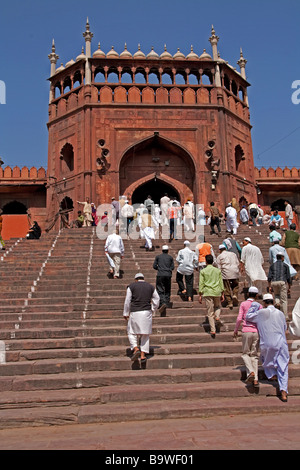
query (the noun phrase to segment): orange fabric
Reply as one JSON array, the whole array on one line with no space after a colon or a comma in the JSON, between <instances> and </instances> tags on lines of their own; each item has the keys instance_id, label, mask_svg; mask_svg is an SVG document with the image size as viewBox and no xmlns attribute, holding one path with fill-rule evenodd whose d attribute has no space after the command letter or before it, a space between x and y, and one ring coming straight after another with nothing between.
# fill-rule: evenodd
<instances>
[{"instance_id":1,"label":"orange fabric","mask_svg":"<svg viewBox=\"0 0 300 470\"><path fill-rule=\"evenodd\" d=\"M4 240L8 240L12 238L26 237L29 227L28 216L24 214L20 215L3 215L2 237Z\"/></svg>"},{"instance_id":2,"label":"orange fabric","mask_svg":"<svg viewBox=\"0 0 300 470\"><path fill-rule=\"evenodd\" d=\"M199 243L201 244L197 245L197 249L199 250L199 257L198 259L199 263L205 262L205 256L211 254L211 245L208 243Z\"/></svg>"},{"instance_id":3,"label":"orange fabric","mask_svg":"<svg viewBox=\"0 0 300 470\"><path fill-rule=\"evenodd\" d=\"M172 219L177 219L178 215L178 208L176 207L172 207L168 209L169 218Z\"/></svg>"}]
</instances>

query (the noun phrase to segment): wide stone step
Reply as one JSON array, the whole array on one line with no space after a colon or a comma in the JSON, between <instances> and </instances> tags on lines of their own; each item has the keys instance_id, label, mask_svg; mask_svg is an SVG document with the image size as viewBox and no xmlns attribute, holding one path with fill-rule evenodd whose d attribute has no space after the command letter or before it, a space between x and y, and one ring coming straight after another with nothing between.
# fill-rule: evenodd
<instances>
[{"instance_id":1,"label":"wide stone step","mask_svg":"<svg viewBox=\"0 0 300 470\"><path fill-rule=\"evenodd\" d=\"M88 336L64 338L56 338L36 339L28 338L16 340L12 339L4 341L8 357L7 361L17 361L20 353L26 356L27 351L39 351L42 355L45 350L78 349L78 355L81 354L80 349L93 348L100 348L120 346L128 347L128 339L126 334L119 336ZM217 335L213 341L207 333L199 332L201 333L171 334L159 335L152 335L151 338L152 349L157 348L163 345L178 344L183 346L196 344L200 348L202 344L210 341L214 344L221 342L229 342L232 346L232 333L224 333Z\"/></svg>"},{"instance_id":2,"label":"wide stone step","mask_svg":"<svg viewBox=\"0 0 300 470\"><path fill-rule=\"evenodd\" d=\"M51 327L58 328L81 327L83 323L91 327L100 327L119 326L123 324L122 313L116 314L116 312L108 312L108 319L101 311L84 319L81 313L68 313L62 312L60 313L50 313L38 314L29 313L17 314L2 314L0 322L0 330L9 329L16 329L45 328L49 329ZM203 322L203 316L206 315L206 310L200 309L187 309L180 312L175 310L173 317L167 317L154 316L153 321L153 325L162 325L172 323L173 325L184 324L193 324L198 325ZM229 328L231 323L234 328L237 315L233 314L223 314L222 319L224 324Z\"/></svg>"},{"instance_id":3,"label":"wide stone step","mask_svg":"<svg viewBox=\"0 0 300 470\"><path fill-rule=\"evenodd\" d=\"M30 341L21 348L19 344L11 342L6 343L7 348L6 355L6 368L11 362L28 361L33 361L49 359L59 359L95 358L112 357L116 359L122 357L126 356L130 357L131 351L126 338L113 337L103 341L103 338L89 338L83 341L71 340L62 342L54 341L43 344L34 344ZM225 335L219 336L217 341L209 342L202 336L199 342L190 344L189 341L174 343L169 342L164 341L160 343L158 337L156 343L150 347L148 358L155 356L182 354L216 354L223 353L228 354L233 353L242 355L242 348L241 341L231 342L229 338L224 338ZM289 340L288 343L290 351L292 358L295 350L293 340ZM32 349L29 349L31 345Z\"/></svg>"},{"instance_id":4,"label":"wide stone step","mask_svg":"<svg viewBox=\"0 0 300 470\"><path fill-rule=\"evenodd\" d=\"M290 412L300 412L300 397L290 397L288 404L281 403L275 396L268 397L263 396L256 399L252 397L215 398L176 400L147 401L147 407L144 403L126 402L119 405L114 404L99 404L77 405L54 407L22 408L18 409L0 410L0 429L34 426L47 426L73 424L104 423L135 421L188 418L202 418L243 414L250 409L252 414L266 414Z\"/></svg>"},{"instance_id":5,"label":"wide stone step","mask_svg":"<svg viewBox=\"0 0 300 470\"><path fill-rule=\"evenodd\" d=\"M21 408L49 407L72 406L76 405L120 403L121 402L138 402L158 400L184 400L213 398L248 397L251 395L270 396L269 397L277 395L276 387L271 383L261 378L259 390L254 390L253 386L238 381L238 375L236 380L228 380L222 382L220 387L216 387L216 382L178 383L156 383L155 388L151 387L147 384L132 383L121 385L111 385L107 384L103 386L94 388L59 390L48 390L46 394L39 391L21 392L2 392L0 399L0 410L5 410ZM298 381L292 379L289 386L290 396L299 395L300 391Z\"/></svg>"},{"instance_id":6,"label":"wide stone step","mask_svg":"<svg viewBox=\"0 0 300 470\"><path fill-rule=\"evenodd\" d=\"M74 359L67 358L38 360L34 361L22 361L5 364L0 364L0 375L2 383L4 377L39 375L45 375L47 379L50 374L58 374L58 383L63 377L65 373L75 373L99 371L127 370L131 368L140 368L139 363L130 361L129 357L117 357L119 358L105 357L78 358ZM174 354L156 355L148 359L146 367L150 370L157 369L188 369L192 367L201 369L208 367L235 367L242 366L243 362L240 353L226 352L218 353L208 353Z\"/></svg>"},{"instance_id":7,"label":"wide stone step","mask_svg":"<svg viewBox=\"0 0 300 470\"><path fill-rule=\"evenodd\" d=\"M125 325L107 326L90 326L83 320L82 325L78 327L59 328L55 327L49 328L35 328L27 329L17 328L13 330L6 330L0 331L0 340L18 339L17 340L30 338L35 339L63 338L97 336L126 336L126 329ZM192 324L167 324L153 325L153 335L162 335L164 336L177 333L182 336L193 332L199 334L205 332L206 325L190 323ZM221 332L229 331L229 325L225 325L221 328ZM234 331L232 327L230 331Z\"/></svg>"},{"instance_id":8,"label":"wide stone step","mask_svg":"<svg viewBox=\"0 0 300 470\"><path fill-rule=\"evenodd\" d=\"M27 361L5 364L0 364L0 377L20 375L45 374L46 378L48 374L57 374L61 376L67 373L113 370L127 370L132 367L138 366L126 357L120 357L116 360L115 358L108 357L92 358L62 359L58 360L52 359L37 361ZM235 366L242 365L241 354L227 353L229 354L221 353L217 354L213 353L206 354L182 354L155 356L147 361L147 369L179 369L190 368L191 366L199 368L217 366Z\"/></svg>"},{"instance_id":9,"label":"wide stone step","mask_svg":"<svg viewBox=\"0 0 300 470\"><path fill-rule=\"evenodd\" d=\"M114 385L124 387L128 385L148 385L150 389L155 389L157 384L169 384L171 388L175 383L185 384L202 382L200 383L216 382L216 388L222 388L224 382L231 381L235 381L237 386L241 380L246 380L246 373L244 365L238 364L236 365L212 364L202 368L197 367L194 363L188 368L173 368L159 369L143 368L136 362L134 367L132 366L119 370L109 368L104 370L89 370L85 371L78 368L76 370L63 373L34 373L0 376L0 388L1 394L7 392L37 391L48 390L62 390L85 389L110 386ZM289 381L293 384L294 394L298 394L299 378L299 371L296 365L289 364ZM263 381L267 380L263 371L260 367L259 372L259 380ZM272 382L272 386L276 388L276 382Z\"/></svg>"}]
</instances>

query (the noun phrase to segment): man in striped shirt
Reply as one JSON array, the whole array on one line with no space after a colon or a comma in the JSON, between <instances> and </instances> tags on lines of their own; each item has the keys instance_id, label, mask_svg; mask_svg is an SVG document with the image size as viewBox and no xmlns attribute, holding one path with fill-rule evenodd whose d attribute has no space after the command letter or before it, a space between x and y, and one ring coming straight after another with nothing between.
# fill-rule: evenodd
<instances>
[{"instance_id":1,"label":"man in striped shirt","mask_svg":"<svg viewBox=\"0 0 300 470\"><path fill-rule=\"evenodd\" d=\"M252 305L256 305L260 310L262 307L257 301L259 294L259 290L253 286L249 288L248 293L247 300L241 303L233 335L236 340L238 337L238 333L241 322L242 324L242 356L246 369L247 374L246 383L253 383L254 387L258 388L259 386L258 378L259 344L259 334L256 325L246 320L246 315L249 309Z\"/></svg>"},{"instance_id":2,"label":"man in striped shirt","mask_svg":"<svg viewBox=\"0 0 300 470\"><path fill-rule=\"evenodd\" d=\"M273 290L275 297L274 305L279 307L283 312L287 320L288 318L288 302L287 300L290 293L291 283L290 270L288 265L284 261L284 252L280 252L276 254L277 261L271 265L269 270L268 277L268 291L270 294Z\"/></svg>"}]
</instances>

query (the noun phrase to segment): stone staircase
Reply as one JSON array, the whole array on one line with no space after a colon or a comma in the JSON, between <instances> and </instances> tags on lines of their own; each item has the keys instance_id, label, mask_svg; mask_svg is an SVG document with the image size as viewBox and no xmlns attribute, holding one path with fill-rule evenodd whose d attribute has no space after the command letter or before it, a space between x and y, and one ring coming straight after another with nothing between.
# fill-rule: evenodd
<instances>
[{"instance_id":1,"label":"stone staircase","mask_svg":"<svg viewBox=\"0 0 300 470\"><path fill-rule=\"evenodd\" d=\"M129 421L136 420L210 416L219 414L291 412L300 410L300 367L291 360L289 371L289 400L286 405L278 399L274 385L268 382L260 369L260 389L258 394L244 383L245 374L241 353L241 341L233 341L233 331L239 307L232 309L224 308L222 312L223 327L214 340L207 334L205 321L206 313L204 305L199 305L196 295L192 309L178 295L174 272L172 286L172 309L168 309L166 317L154 316L150 355L145 368L141 369L139 362L131 362L125 322L122 317L126 286L132 281L136 272L142 271L147 281L154 283L156 274L152 267L154 258L166 240L155 240L155 252L145 252L142 240L125 240L125 255L122 265L123 275L121 279L111 279L108 274L108 266L104 251L104 242L98 239L94 228L85 228L44 235L40 240L12 240L7 243L6 255L1 257L0 354L0 428L84 423ZM245 233L261 247L268 270L268 231L266 227L246 227L242 226L236 238L240 243ZM299 294L299 281L293 283L289 308L290 314ZM174 258L183 246L183 240L174 240L169 246ZM211 235L205 226L206 239L212 243L217 255L220 238ZM297 338L288 336L292 358ZM198 286L198 276L196 272L194 286ZM243 299L241 278L240 301Z\"/></svg>"}]
</instances>

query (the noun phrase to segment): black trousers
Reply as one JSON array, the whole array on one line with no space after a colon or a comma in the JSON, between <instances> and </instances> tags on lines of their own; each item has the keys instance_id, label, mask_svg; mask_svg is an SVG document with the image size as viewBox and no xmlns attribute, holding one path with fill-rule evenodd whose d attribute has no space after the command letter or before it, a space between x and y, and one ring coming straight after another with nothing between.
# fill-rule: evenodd
<instances>
[{"instance_id":1,"label":"black trousers","mask_svg":"<svg viewBox=\"0 0 300 470\"><path fill-rule=\"evenodd\" d=\"M218 232L221 232L220 221L219 217L214 217L216 218L211 218L211 224L210 222L211 229L211 233L215 233L215 228L213 227L217 226L217 227Z\"/></svg>"},{"instance_id":2,"label":"black trousers","mask_svg":"<svg viewBox=\"0 0 300 470\"><path fill-rule=\"evenodd\" d=\"M187 297L193 298L193 283L194 275L193 273L189 275L184 275L178 272L177 271L176 277L176 281L178 285L180 291L186 290L186 293ZM185 285L183 280L185 277Z\"/></svg>"},{"instance_id":3,"label":"black trousers","mask_svg":"<svg viewBox=\"0 0 300 470\"><path fill-rule=\"evenodd\" d=\"M168 305L170 301L171 291L171 276L157 276L156 279L156 289L158 294L160 298L160 305L158 306L164 305L162 304Z\"/></svg>"},{"instance_id":4,"label":"black trousers","mask_svg":"<svg viewBox=\"0 0 300 470\"><path fill-rule=\"evenodd\" d=\"M170 240L175 238L176 240L176 229L177 219L171 219L173 218L169 219L170 238Z\"/></svg>"}]
</instances>

